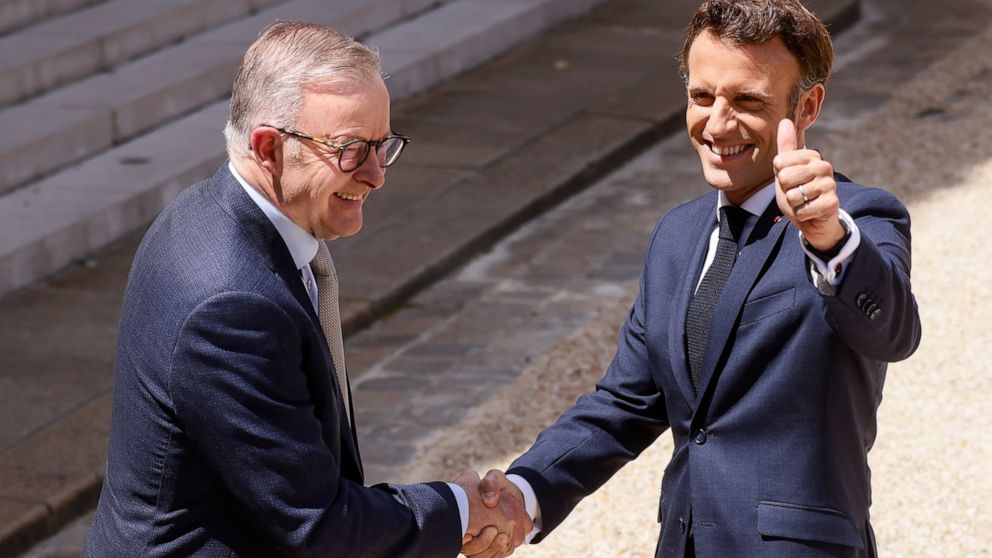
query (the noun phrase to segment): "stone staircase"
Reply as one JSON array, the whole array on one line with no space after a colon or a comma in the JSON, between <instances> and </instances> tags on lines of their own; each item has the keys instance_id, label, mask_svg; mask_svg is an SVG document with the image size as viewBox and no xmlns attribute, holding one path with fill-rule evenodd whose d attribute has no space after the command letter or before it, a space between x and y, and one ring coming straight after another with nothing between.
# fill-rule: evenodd
<instances>
[{"instance_id":1,"label":"stone staircase","mask_svg":"<svg viewBox=\"0 0 992 558\"><path fill-rule=\"evenodd\" d=\"M359 38L379 49L393 100L408 97L487 60L564 19L584 13L603 0L0 0L0 103L0 280L0 296L32 283L146 226L174 196L191 183L210 175L225 158L221 131L226 119L228 91L243 52L266 24L277 18L301 19L329 25Z\"/></svg>"}]
</instances>

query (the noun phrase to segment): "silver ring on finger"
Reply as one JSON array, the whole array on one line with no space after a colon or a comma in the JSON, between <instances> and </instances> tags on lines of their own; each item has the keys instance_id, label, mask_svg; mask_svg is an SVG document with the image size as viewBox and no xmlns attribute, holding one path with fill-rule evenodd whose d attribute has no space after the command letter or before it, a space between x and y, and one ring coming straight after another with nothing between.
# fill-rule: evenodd
<instances>
[{"instance_id":1,"label":"silver ring on finger","mask_svg":"<svg viewBox=\"0 0 992 558\"><path fill-rule=\"evenodd\" d=\"M799 185L798 188L803 200L803 206L808 205L809 201L810 201L806 191L804 187L804 185Z\"/></svg>"}]
</instances>

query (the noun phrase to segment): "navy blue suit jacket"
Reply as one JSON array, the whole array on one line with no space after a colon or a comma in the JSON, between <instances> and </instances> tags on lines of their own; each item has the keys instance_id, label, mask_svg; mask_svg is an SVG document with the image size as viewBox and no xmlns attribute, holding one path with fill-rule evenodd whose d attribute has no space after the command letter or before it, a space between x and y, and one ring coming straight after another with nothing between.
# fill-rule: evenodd
<instances>
[{"instance_id":1,"label":"navy blue suit jacket","mask_svg":"<svg viewBox=\"0 0 992 558\"><path fill-rule=\"evenodd\" d=\"M224 166L213 178L190 187L154 222L136 253L125 294L120 325L107 475L83 556L304 556L393 557L456 556L459 550L461 528L457 504L449 488L442 484L365 486L356 439L347 419L324 335L289 251L276 230Z\"/></svg>"},{"instance_id":2,"label":"navy blue suit jacket","mask_svg":"<svg viewBox=\"0 0 992 558\"><path fill-rule=\"evenodd\" d=\"M663 477L659 507L659 557L681 557L690 528L698 556L825 557L867 557L874 543L868 520L870 489L867 455L876 435L876 414L888 363L908 357L919 344L921 327L910 283L910 220L906 210L890 193L853 184L838 174L840 204L855 219L863 237L834 297L816 291L795 229L772 202L742 248L714 314L699 393L694 392L687 363L685 334L686 312L702 268L716 214L715 191L668 212L658 223L647 251L640 292L621 332L616 356L594 393L582 396L508 471L524 476L534 487L542 513L542 537L552 531L582 498L593 491L670 427L675 448Z\"/></svg>"}]
</instances>

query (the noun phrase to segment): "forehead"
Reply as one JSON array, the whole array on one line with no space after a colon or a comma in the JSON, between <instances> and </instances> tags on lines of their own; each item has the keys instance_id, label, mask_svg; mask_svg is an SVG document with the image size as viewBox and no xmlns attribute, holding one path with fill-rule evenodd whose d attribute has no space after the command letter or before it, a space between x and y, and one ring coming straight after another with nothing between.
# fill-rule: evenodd
<instances>
[{"instance_id":1,"label":"forehead","mask_svg":"<svg viewBox=\"0 0 992 558\"><path fill-rule=\"evenodd\" d=\"M721 39L709 30L702 32L693 42L689 50L686 67L690 86L712 86L738 84L743 87L773 87L780 84L786 84L790 87L796 82L798 75L798 62L779 36L760 44L737 44Z\"/></svg>"},{"instance_id":2,"label":"forehead","mask_svg":"<svg viewBox=\"0 0 992 558\"><path fill-rule=\"evenodd\" d=\"M382 79L377 77L351 82L309 86L303 88L301 109L298 124L308 132L320 135L334 134L339 135L352 135L365 138L379 137L388 133L390 112L388 91Z\"/></svg>"}]
</instances>

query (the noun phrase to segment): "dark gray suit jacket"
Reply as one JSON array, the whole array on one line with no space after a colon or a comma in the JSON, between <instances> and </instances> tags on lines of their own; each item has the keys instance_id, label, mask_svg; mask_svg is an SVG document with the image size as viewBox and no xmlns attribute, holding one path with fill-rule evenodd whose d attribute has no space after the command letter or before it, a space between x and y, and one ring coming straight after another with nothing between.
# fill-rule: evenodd
<instances>
[{"instance_id":1,"label":"dark gray suit jacket","mask_svg":"<svg viewBox=\"0 0 992 558\"><path fill-rule=\"evenodd\" d=\"M459 552L461 527L456 500L444 484L362 486L363 476L356 438L349 426L324 335L289 251L273 226L224 165L213 178L190 187L162 213L147 233L135 257L124 298L115 371L114 396L107 474L84 556L275 556L398 557L455 556Z\"/></svg>"},{"instance_id":2,"label":"dark gray suit jacket","mask_svg":"<svg viewBox=\"0 0 992 558\"><path fill-rule=\"evenodd\" d=\"M616 357L597 387L539 436L533 447L509 469L527 479L535 489L542 513L542 537L552 531L582 498L593 491L670 427L676 444L660 488L658 557L681 558L690 529L699 557L866 557L874 545L869 520L870 488L867 454L876 436L876 414L888 363L909 357L919 344L922 329L910 284L910 223L907 211L890 193L853 184L838 174L840 204L855 219L863 237L834 297L821 295L813 286L796 231L772 202L742 248L714 314L699 393L694 392L687 363L685 333L686 315L705 257L715 217L716 192L671 210L659 221L648 249L638 296L620 336Z\"/></svg>"}]
</instances>

